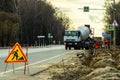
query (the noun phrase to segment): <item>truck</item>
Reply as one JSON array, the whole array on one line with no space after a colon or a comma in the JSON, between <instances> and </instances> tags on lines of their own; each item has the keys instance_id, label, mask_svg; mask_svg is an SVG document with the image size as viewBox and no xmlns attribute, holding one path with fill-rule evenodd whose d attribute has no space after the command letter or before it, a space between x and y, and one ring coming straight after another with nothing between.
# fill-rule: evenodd
<instances>
[{"instance_id":1,"label":"truck","mask_svg":"<svg viewBox=\"0 0 120 80\"><path fill-rule=\"evenodd\" d=\"M90 36L89 36L91 32L90 28L86 26L80 26L78 29L74 30L65 30L64 39L64 43L66 51L69 47L70 50L73 46L74 49L90 49L91 47L91 42L93 41L91 37L90 39Z\"/></svg>"}]
</instances>

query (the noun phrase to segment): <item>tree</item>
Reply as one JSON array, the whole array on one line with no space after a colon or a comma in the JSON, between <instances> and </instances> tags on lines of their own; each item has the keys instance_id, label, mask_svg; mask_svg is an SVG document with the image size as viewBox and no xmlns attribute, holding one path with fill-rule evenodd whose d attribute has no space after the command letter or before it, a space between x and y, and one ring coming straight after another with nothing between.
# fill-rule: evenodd
<instances>
[{"instance_id":1,"label":"tree","mask_svg":"<svg viewBox=\"0 0 120 80\"><path fill-rule=\"evenodd\" d=\"M117 22L119 26L118 27L116 27L116 43L117 45L120 45L120 37L119 37L119 34L120 34L120 18L119 18L120 17L120 2L118 2L117 4L114 5L113 3L111 6L108 6L106 7L106 14L104 18L107 24L112 24L114 20L114 17ZM106 30L106 28L105 29L107 33L108 31ZM113 35L113 32L110 33ZM106 26L105 27L106 27ZM113 37L113 36L112 37Z\"/></svg>"},{"instance_id":2,"label":"tree","mask_svg":"<svg viewBox=\"0 0 120 80\"><path fill-rule=\"evenodd\" d=\"M10 45L10 44L15 42L17 39L17 35L19 31L18 30L18 25L19 17L16 13L15 5L16 7L16 5L14 0L1 0L0 7L0 45L2 46L6 46Z\"/></svg>"},{"instance_id":3,"label":"tree","mask_svg":"<svg viewBox=\"0 0 120 80\"><path fill-rule=\"evenodd\" d=\"M19 7L18 12L19 10L19 14L21 17L21 26L20 24L21 32L21 43L25 43L32 44L32 45L38 40L37 37L38 35L43 36L43 35L47 37L45 37L45 41L48 45L49 40L48 42L48 33L52 33L50 34L53 35L53 39L57 40L61 40L62 42L63 35L63 31L66 29L66 25L67 27L69 22L68 18L62 16L60 17L57 16L56 9L54 8L53 7L49 2L38 0L40 1L34 0L19 0Z\"/></svg>"},{"instance_id":4,"label":"tree","mask_svg":"<svg viewBox=\"0 0 120 80\"><path fill-rule=\"evenodd\" d=\"M49 2L40 0L1 0L0 5L0 45L3 46L7 46L16 42L18 42L22 44L26 43L32 45L38 40L37 37L38 35L42 35L46 36L45 38L45 42L48 43L48 33L51 33L53 35L53 39L58 41L58 40L62 41L63 37L64 30L68 28L69 28L69 18L62 14L61 16L58 16L58 13L56 13L57 9L52 6Z\"/></svg>"}]
</instances>

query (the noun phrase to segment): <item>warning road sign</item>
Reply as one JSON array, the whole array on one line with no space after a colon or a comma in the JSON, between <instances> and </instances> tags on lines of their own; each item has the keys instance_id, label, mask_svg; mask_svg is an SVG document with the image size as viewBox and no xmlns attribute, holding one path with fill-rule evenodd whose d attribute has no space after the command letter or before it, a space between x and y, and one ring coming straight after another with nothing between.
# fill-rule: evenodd
<instances>
[{"instance_id":1,"label":"warning road sign","mask_svg":"<svg viewBox=\"0 0 120 80\"><path fill-rule=\"evenodd\" d=\"M12 49L12 50L9 54L5 61L7 63L20 62L27 62L28 61L26 55L25 56L20 45L18 44L20 43L16 43Z\"/></svg>"},{"instance_id":2,"label":"warning road sign","mask_svg":"<svg viewBox=\"0 0 120 80\"><path fill-rule=\"evenodd\" d=\"M112 24L114 27L118 26L118 24L116 20L114 20Z\"/></svg>"}]
</instances>

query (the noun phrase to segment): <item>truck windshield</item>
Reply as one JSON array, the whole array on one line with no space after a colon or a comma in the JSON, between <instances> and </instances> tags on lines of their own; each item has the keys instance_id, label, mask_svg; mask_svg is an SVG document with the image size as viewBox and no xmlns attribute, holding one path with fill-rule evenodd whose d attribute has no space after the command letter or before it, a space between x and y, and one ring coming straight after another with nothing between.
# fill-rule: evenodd
<instances>
[{"instance_id":1,"label":"truck windshield","mask_svg":"<svg viewBox=\"0 0 120 80\"><path fill-rule=\"evenodd\" d=\"M65 36L77 36L78 35L78 31L65 31Z\"/></svg>"}]
</instances>

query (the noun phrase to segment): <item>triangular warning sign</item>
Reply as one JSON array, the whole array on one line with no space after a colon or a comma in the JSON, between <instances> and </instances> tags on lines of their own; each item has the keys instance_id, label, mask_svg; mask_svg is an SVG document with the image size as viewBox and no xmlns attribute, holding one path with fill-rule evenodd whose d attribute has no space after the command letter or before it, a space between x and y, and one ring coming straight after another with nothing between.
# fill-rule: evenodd
<instances>
[{"instance_id":1,"label":"triangular warning sign","mask_svg":"<svg viewBox=\"0 0 120 80\"><path fill-rule=\"evenodd\" d=\"M112 24L114 27L117 27L118 25L117 21L115 19Z\"/></svg>"},{"instance_id":2,"label":"triangular warning sign","mask_svg":"<svg viewBox=\"0 0 120 80\"><path fill-rule=\"evenodd\" d=\"M16 43L9 54L5 61L7 63L20 62L27 62L28 61L26 55L25 56L20 45L18 44L20 43Z\"/></svg>"}]
</instances>

